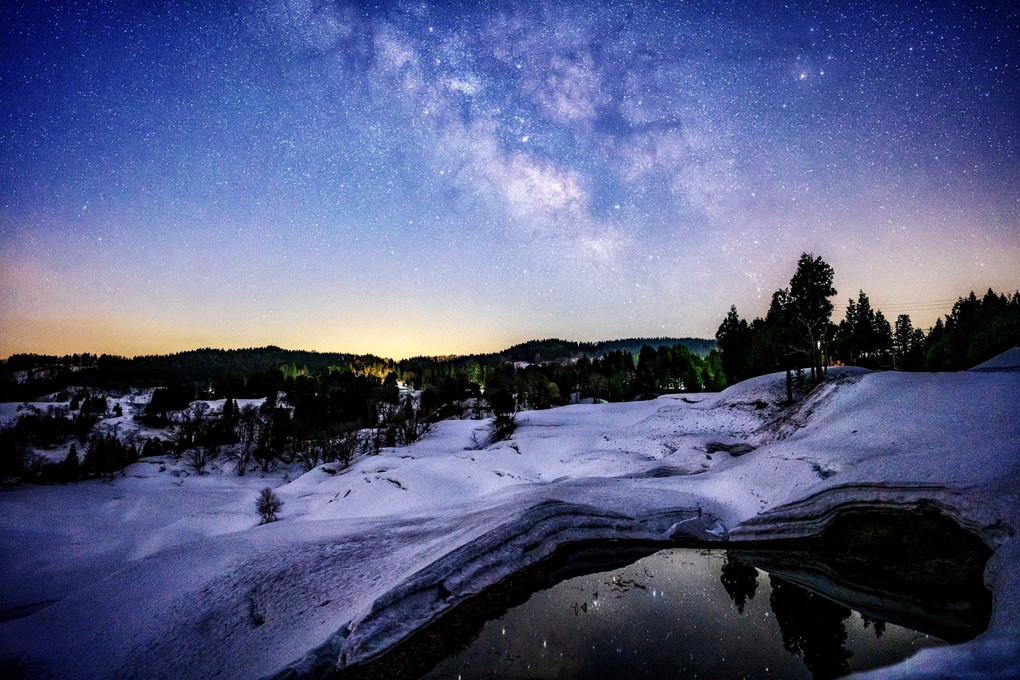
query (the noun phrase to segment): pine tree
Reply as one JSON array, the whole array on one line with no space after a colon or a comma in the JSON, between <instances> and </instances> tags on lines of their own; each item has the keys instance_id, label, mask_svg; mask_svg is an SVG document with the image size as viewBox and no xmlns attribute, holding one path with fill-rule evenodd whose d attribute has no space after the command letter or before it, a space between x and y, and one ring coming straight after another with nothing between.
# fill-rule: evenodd
<instances>
[{"instance_id":1,"label":"pine tree","mask_svg":"<svg viewBox=\"0 0 1020 680\"><path fill-rule=\"evenodd\" d=\"M851 329L855 363L860 359L871 355L874 350L875 342L874 336L875 316L868 297L863 290L860 290L857 308L857 314Z\"/></svg>"},{"instance_id":2,"label":"pine tree","mask_svg":"<svg viewBox=\"0 0 1020 680\"><path fill-rule=\"evenodd\" d=\"M723 372L728 383L736 383L750 376L749 366L752 344L752 335L747 321L740 318L734 304L716 332L716 340Z\"/></svg>"},{"instance_id":3,"label":"pine tree","mask_svg":"<svg viewBox=\"0 0 1020 680\"><path fill-rule=\"evenodd\" d=\"M803 353L792 297L787 289L780 289L773 294L769 310L764 321L758 325L756 332L762 355L771 357L771 361L786 371L786 385L787 401L792 403L793 397L792 370L799 367L795 366L799 354ZM771 369L763 367L763 373Z\"/></svg>"},{"instance_id":4,"label":"pine tree","mask_svg":"<svg viewBox=\"0 0 1020 680\"><path fill-rule=\"evenodd\" d=\"M232 398L228 398L225 403L223 418L228 422L232 424L237 415L238 409L237 402Z\"/></svg>"},{"instance_id":5,"label":"pine tree","mask_svg":"<svg viewBox=\"0 0 1020 680\"><path fill-rule=\"evenodd\" d=\"M893 336L892 329L881 310L877 310L872 321L872 346L877 360L882 360L892 351Z\"/></svg>"},{"instance_id":6,"label":"pine tree","mask_svg":"<svg viewBox=\"0 0 1020 680\"><path fill-rule=\"evenodd\" d=\"M801 254L797 269L790 282L789 295L790 299L789 306L791 331L795 334L801 352L805 357L810 359L812 380L817 383L822 380L822 358L827 350L827 337L833 305L829 298L837 293L832 286L834 274L832 267L823 261L821 257L814 257L806 252Z\"/></svg>"},{"instance_id":7,"label":"pine tree","mask_svg":"<svg viewBox=\"0 0 1020 680\"><path fill-rule=\"evenodd\" d=\"M76 445L72 443L63 463L63 476L66 481L78 481L80 473L80 467Z\"/></svg>"},{"instance_id":8,"label":"pine tree","mask_svg":"<svg viewBox=\"0 0 1020 680\"><path fill-rule=\"evenodd\" d=\"M642 393L657 392L656 375L657 351L649 345L646 344L642 346L639 356L637 368L636 389Z\"/></svg>"},{"instance_id":9,"label":"pine tree","mask_svg":"<svg viewBox=\"0 0 1020 680\"><path fill-rule=\"evenodd\" d=\"M912 353L914 338L914 331L910 317L906 314L900 314L897 318L895 324L893 338L893 350L894 368L901 370L905 370L907 357Z\"/></svg>"}]
</instances>

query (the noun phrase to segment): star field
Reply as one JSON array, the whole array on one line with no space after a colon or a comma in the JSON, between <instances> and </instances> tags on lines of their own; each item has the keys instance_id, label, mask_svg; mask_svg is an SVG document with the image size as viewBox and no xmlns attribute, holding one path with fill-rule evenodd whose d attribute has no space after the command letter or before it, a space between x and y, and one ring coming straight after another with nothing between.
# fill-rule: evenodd
<instances>
[{"instance_id":1,"label":"star field","mask_svg":"<svg viewBox=\"0 0 1020 680\"><path fill-rule=\"evenodd\" d=\"M786 284L802 250L820 255L835 268L839 302L864 289L877 307L912 313L916 325L927 326L969 290L1020 288L1020 171L1018 167L1018 15L1004 5L858 2L832 3L447 3L245 2L221 3L5 2L0 19L0 356L19 351L140 353L267 344L391 355L492 351L532 337L711 336L731 303L746 317L763 313L772 291Z\"/></svg>"}]
</instances>

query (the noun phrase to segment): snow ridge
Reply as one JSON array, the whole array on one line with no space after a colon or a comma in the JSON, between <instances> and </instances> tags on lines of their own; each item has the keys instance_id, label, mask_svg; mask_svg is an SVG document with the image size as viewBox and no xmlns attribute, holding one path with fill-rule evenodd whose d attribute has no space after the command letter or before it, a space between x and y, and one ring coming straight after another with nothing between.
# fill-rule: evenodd
<instances>
[{"instance_id":1,"label":"snow ridge","mask_svg":"<svg viewBox=\"0 0 1020 680\"><path fill-rule=\"evenodd\" d=\"M349 665L370 661L459 604L524 568L550 557L557 548L573 543L595 540L620 539L660 542L665 546L673 544L662 527L674 527L685 521L699 518L697 512L687 509L658 512L636 517L595 507L556 500L541 501L519 513L517 517L497 526L433 562L376 600L367 614L351 622L304 658L269 678L284 680L301 677L319 677ZM702 515L710 527L720 524L714 517Z\"/></svg>"}]
</instances>

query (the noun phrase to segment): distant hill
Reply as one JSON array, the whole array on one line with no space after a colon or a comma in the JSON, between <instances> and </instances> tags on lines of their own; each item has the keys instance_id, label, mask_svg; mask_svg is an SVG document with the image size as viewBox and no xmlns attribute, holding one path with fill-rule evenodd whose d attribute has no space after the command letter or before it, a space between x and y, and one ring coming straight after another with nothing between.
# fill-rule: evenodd
<instances>
[{"instance_id":1,"label":"distant hill","mask_svg":"<svg viewBox=\"0 0 1020 680\"><path fill-rule=\"evenodd\" d=\"M582 357L595 358L601 357L613 351L620 351L638 354L645 344L657 349L662 346L684 345L692 354L702 357L707 356L716 346L716 341L696 338L661 338L633 338L591 343L566 341L558 339L534 340L519 344L498 353L498 357L515 362L560 361Z\"/></svg>"},{"instance_id":2,"label":"distant hill","mask_svg":"<svg viewBox=\"0 0 1020 680\"><path fill-rule=\"evenodd\" d=\"M70 386L114 388L168 385L192 385L200 388L213 384L234 384L240 394L240 385L250 383L252 379L281 373L285 376L312 374L324 369L338 369L383 376L397 366L395 361L374 356L289 350L270 347L224 350L207 348L165 355L149 355L130 358L107 355L77 354L60 357L45 355L22 354L14 355L0 365L0 401L28 399L34 395L55 392Z\"/></svg>"},{"instance_id":3,"label":"distant hill","mask_svg":"<svg viewBox=\"0 0 1020 680\"><path fill-rule=\"evenodd\" d=\"M392 370L401 376L406 368L421 373L423 369L449 374L472 365L497 366L505 362L563 362L585 357L595 359L616 350L638 354L644 345L655 347L683 344L691 353L704 357L715 348L715 341L691 338L634 338L591 343L548 339L525 342L496 353L466 356L418 357L399 362L379 356L288 350L273 346L244 349L201 349L165 355L138 356L133 358L105 355L79 354L60 357L46 355L18 354L0 363L0 401L27 399L34 395L55 392L70 386L117 387L183 384L196 386L233 385L234 393L242 393L245 385L280 372L289 377L316 373L325 369L350 371L384 377Z\"/></svg>"}]
</instances>

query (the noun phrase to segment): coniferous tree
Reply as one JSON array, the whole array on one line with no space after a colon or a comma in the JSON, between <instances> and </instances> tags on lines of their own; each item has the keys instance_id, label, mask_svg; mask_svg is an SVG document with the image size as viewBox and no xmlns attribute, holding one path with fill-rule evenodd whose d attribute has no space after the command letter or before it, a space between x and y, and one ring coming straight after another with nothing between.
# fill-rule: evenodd
<instances>
[{"instance_id":1,"label":"coniferous tree","mask_svg":"<svg viewBox=\"0 0 1020 680\"><path fill-rule=\"evenodd\" d=\"M62 469L64 480L73 482L78 480L80 473L80 465L76 445L72 443L63 463Z\"/></svg>"},{"instance_id":2,"label":"coniferous tree","mask_svg":"<svg viewBox=\"0 0 1020 680\"><path fill-rule=\"evenodd\" d=\"M828 298L837 293L832 287L833 269L820 258L803 252L789 286L774 293L766 317L756 319L750 323L741 320L734 305L716 333L716 338L726 379L731 383L744 378L779 370L787 371L787 397L792 400L792 370L804 366L810 367L812 382L822 381L824 374L824 358L828 356L832 327L830 318L833 306Z\"/></svg>"},{"instance_id":3,"label":"coniferous tree","mask_svg":"<svg viewBox=\"0 0 1020 680\"><path fill-rule=\"evenodd\" d=\"M874 311L871 306L869 297L864 291L860 289L856 313L850 317L850 308L848 307L848 319L850 326L850 354L851 362L856 364L862 359L868 357L872 351L874 343L873 333L874 329Z\"/></svg>"},{"instance_id":4,"label":"coniferous tree","mask_svg":"<svg viewBox=\"0 0 1020 680\"><path fill-rule=\"evenodd\" d=\"M655 380L656 369L657 353L655 349L646 344L641 349L638 360L635 382L635 388L638 393L642 394L653 393L657 391L656 378Z\"/></svg>"},{"instance_id":5,"label":"coniferous tree","mask_svg":"<svg viewBox=\"0 0 1020 680\"><path fill-rule=\"evenodd\" d=\"M702 375L695 363L702 363L681 344L672 348L673 359L672 366L672 374L679 377L679 384L677 388L687 392L700 392L704 389Z\"/></svg>"},{"instance_id":6,"label":"coniferous tree","mask_svg":"<svg viewBox=\"0 0 1020 680\"><path fill-rule=\"evenodd\" d=\"M924 355L926 370L958 370L970 368L1020 343L1020 293L1015 293L1011 299L988 290L981 299L973 292L966 298L960 298L954 305L952 312L946 316L944 324L939 320L926 339Z\"/></svg>"},{"instance_id":7,"label":"coniferous tree","mask_svg":"<svg viewBox=\"0 0 1020 680\"><path fill-rule=\"evenodd\" d=\"M876 362L882 362L891 354L893 341L893 334L892 329L881 310L876 310L872 324L872 333L873 349Z\"/></svg>"},{"instance_id":8,"label":"coniferous tree","mask_svg":"<svg viewBox=\"0 0 1020 680\"><path fill-rule=\"evenodd\" d=\"M739 613L743 614L745 605L748 600L753 599L758 585L758 574L754 566L742 561L732 553L727 552L721 571L720 579L726 591L737 608Z\"/></svg>"},{"instance_id":9,"label":"coniferous tree","mask_svg":"<svg viewBox=\"0 0 1020 680\"><path fill-rule=\"evenodd\" d=\"M760 345L762 354L769 356L786 374L786 392L788 403L793 401L793 389L792 372L797 366L798 359L803 352L803 348L792 297L785 288L774 293L768 313L758 332Z\"/></svg>"},{"instance_id":10,"label":"coniferous tree","mask_svg":"<svg viewBox=\"0 0 1020 680\"><path fill-rule=\"evenodd\" d=\"M821 257L814 257L806 252L801 254L797 269L790 282L789 295L789 317L791 328L801 352L805 358L810 360L812 381L817 383L823 379L822 358L827 351L828 333L833 305L829 298L837 293L832 286L834 274L832 267L823 261Z\"/></svg>"},{"instance_id":11,"label":"coniferous tree","mask_svg":"<svg viewBox=\"0 0 1020 680\"><path fill-rule=\"evenodd\" d=\"M134 446L125 446L114 432L104 434L96 433L89 439L81 469L88 474L102 474L111 473L122 469L138 460L138 452Z\"/></svg>"},{"instance_id":12,"label":"coniferous tree","mask_svg":"<svg viewBox=\"0 0 1020 680\"><path fill-rule=\"evenodd\" d=\"M508 389L500 388L486 392L486 398L494 415L494 439L498 440L508 438L514 430L516 423L517 404L514 396Z\"/></svg>"},{"instance_id":13,"label":"coniferous tree","mask_svg":"<svg viewBox=\"0 0 1020 680\"><path fill-rule=\"evenodd\" d=\"M850 609L779 577L770 575L770 605L782 635L784 647L788 652L801 656L806 666L815 678L833 678L847 673L852 652L846 649L848 634L843 622L853 614Z\"/></svg>"},{"instance_id":14,"label":"coniferous tree","mask_svg":"<svg viewBox=\"0 0 1020 680\"><path fill-rule=\"evenodd\" d=\"M716 392L725 389L727 385L727 380L722 361L722 352L713 349L705 360L705 369L703 375L704 390L711 392Z\"/></svg>"},{"instance_id":15,"label":"coniferous tree","mask_svg":"<svg viewBox=\"0 0 1020 680\"><path fill-rule=\"evenodd\" d=\"M926 370L933 371L946 370L952 363L951 351L947 329L940 317L927 335L924 353L924 363Z\"/></svg>"},{"instance_id":16,"label":"coniferous tree","mask_svg":"<svg viewBox=\"0 0 1020 680\"><path fill-rule=\"evenodd\" d=\"M749 368L752 345L752 334L748 322L740 318L734 304L716 333L717 346L720 353L720 361L726 381L733 384L753 375Z\"/></svg>"},{"instance_id":17,"label":"coniferous tree","mask_svg":"<svg viewBox=\"0 0 1020 680\"><path fill-rule=\"evenodd\" d=\"M915 335L910 316L906 314L900 314L896 320L894 328L892 347L894 367L899 370L907 370L915 351Z\"/></svg>"},{"instance_id":18,"label":"coniferous tree","mask_svg":"<svg viewBox=\"0 0 1020 680\"><path fill-rule=\"evenodd\" d=\"M887 361L892 348L893 335L892 328L882 312L873 308L866 293L861 289L857 301L849 300L846 315L837 328L834 343L834 355L844 363L876 367Z\"/></svg>"},{"instance_id":19,"label":"coniferous tree","mask_svg":"<svg viewBox=\"0 0 1020 680\"><path fill-rule=\"evenodd\" d=\"M224 404L221 417L225 425L226 424L232 424L236 411L236 404L232 398L225 398Z\"/></svg>"}]
</instances>

